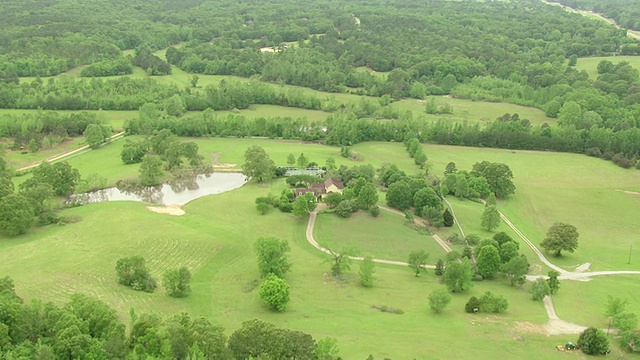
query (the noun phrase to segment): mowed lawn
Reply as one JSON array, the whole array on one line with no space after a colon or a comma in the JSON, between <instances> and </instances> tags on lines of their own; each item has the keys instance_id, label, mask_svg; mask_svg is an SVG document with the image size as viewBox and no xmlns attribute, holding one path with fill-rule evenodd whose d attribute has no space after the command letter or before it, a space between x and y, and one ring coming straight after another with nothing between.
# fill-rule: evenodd
<instances>
[{"instance_id":1,"label":"mowed lawn","mask_svg":"<svg viewBox=\"0 0 640 360\"><path fill-rule=\"evenodd\" d=\"M411 110L415 116L419 115L424 116L433 121L442 119L453 122L486 123L492 122L506 113L513 115L517 113L521 119L528 119L532 125L541 125L545 123L551 125L555 125L557 120L546 116L544 111L536 108L506 103L502 103L475 101L464 99L453 98L446 96L429 96L425 100L409 99L405 99L392 103L392 107L402 111ZM449 104L453 109L453 114L426 114L426 104L433 98L438 106Z\"/></svg>"},{"instance_id":2,"label":"mowed lawn","mask_svg":"<svg viewBox=\"0 0 640 360\"><path fill-rule=\"evenodd\" d=\"M636 69L640 70L640 56L609 56L607 57L591 57L579 58L576 65L576 69L579 71L585 70L589 74L590 78L595 79L598 77L597 67L600 62L604 60L610 61L614 64L617 64L621 62L629 62L630 65Z\"/></svg>"},{"instance_id":3,"label":"mowed lawn","mask_svg":"<svg viewBox=\"0 0 640 360\"><path fill-rule=\"evenodd\" d=\"M440 316L430 313L426 299L430 292L443 286L431 271L417 279L404 267L377 266L375 287L367 290L357 285L357 263L341 282L328 278L329 265L324 262L325 256L310 246L303 237L307 222L275 210L264 216L257 215L253 199L281 187L274 183L275 189L252 184L228 193L202 198L185 206L186 216L173 217L147 211L144 204L127 202L98 204L65 210L64 215L82 217L82 221L64 226L52 226L32 231L24 237L0 239L0 273L15 279L18 293L27 300L37 297L58 303L65 302L73 292L82 292L99 298L116 308L125 321L131 308L138 312L152 312L167 316L185 310L194 316L204 316L225 327L229 334L245 320L259 318L283 327L310 333L317 339L328 336L337 338L344 359L364 359L370 354L377 358L385 357L403 359L462 358L473 352L476 358L492 359L504 352L521 359L562 358L554 346L576 336L548 337L539 333L547 319L542 304L530 300L526 288L512 288L501 282L476 283L474 288L465 294L454 295L451 305ZM252 244L259 236L274 236L287 240L291 246L290 257L293 267L286 277L292 288L292 302L284 314L271 313L260 302L254 285L259 276ZM173 299L164 295L161 288L154 294L136 292L117 284L114 267L118 258L139 254L145 257L154 276L159 279L164 270L185 265L193 271L192 295L185 299ZM471 295L479 296L487 290L506 297L511 304L507 313L501 316L471 315L463 312L464 305ZM393 307L405 311L402 315L384 313L374 309L372 305Z\"/></svg>"},{"instance_id":4,"label":"mowed lawn","mask_svg":"<svg viewBox=\"0 0 640 360\"><path fill-rule=\"evenodd\" d=\"M358 256L370 256L374 258L401 261L406 262L411 251L424 250L429 254L428 264L434 264L440 258L444 258L445 252L430 235L418 232L404 217L381 210L380 216L374 218L367 212L359 212L346 219L334 214L319 214L315 226L314 237L319 244L334 251L339 252L345 247L355 249Z\"/></svg>"}]
</instances>

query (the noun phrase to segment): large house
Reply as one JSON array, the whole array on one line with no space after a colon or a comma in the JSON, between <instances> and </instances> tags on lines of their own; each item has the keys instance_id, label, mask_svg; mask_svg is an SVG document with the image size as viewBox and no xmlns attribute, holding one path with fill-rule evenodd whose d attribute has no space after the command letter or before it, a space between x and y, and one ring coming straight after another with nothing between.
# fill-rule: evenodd
<instances>
[{"instance_id":1,"label":"large house","mask_svg":"<svg viewBox=\"0 0 640 360\"><path fill-rule=\"evenodd\" d=\"M326 194L331 193L338 193L342 194L344 187L343 183L339 179L335 178L329 178L323 182L315 183L306 188L299 188L295 190L295 196L297 197L306 193L311 192L315 195L317 199L322 199Z\"/></svg>"}]
</instances>

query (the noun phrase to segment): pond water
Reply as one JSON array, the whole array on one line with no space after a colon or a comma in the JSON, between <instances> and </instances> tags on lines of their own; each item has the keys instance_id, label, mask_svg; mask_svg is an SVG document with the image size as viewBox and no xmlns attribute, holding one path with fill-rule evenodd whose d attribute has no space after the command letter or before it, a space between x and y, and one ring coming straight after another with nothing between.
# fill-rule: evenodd
<instances>
[{"instance_id":1,"label":"pond water","mask_svg":"<svg viewBox=\"0 0 640 360\"><path fill-rule=\"evenodd\" d=\"M67 203L84 204L113 201L135 201L144 202L162 205L184 205L189 202L198 198L208 195L221 193L233 190L243 186L246 182L246 178L243 174L237 173L214 173L207 175L198 175L193 177L176 179L162 185L146 187L135 189L119 189L114 187L86 193L72 195Z\"/></svg>"}]
</instances>

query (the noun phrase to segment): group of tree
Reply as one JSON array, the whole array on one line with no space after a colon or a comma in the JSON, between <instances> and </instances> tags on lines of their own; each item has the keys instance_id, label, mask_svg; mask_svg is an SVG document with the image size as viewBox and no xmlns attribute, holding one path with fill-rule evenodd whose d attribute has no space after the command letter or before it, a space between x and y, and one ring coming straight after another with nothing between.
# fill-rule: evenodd
<instances>
[{"instance_id":1,"label":"group of tree","mask_svg":"<svg viewBox=\"0 0 640 360\"><path fill-rule=\"evenodd\" d=\"M405 143L405 147L410 156L410 157L414 159L415 164L421 167L424 167L428 159L420 142L417 138L413 137L406 140Z\"/></svg>"},{"instance_id":2,"label":"group of tree","mask_svg":"<svg viewBox=\"0 0 640 360\"><path fill-rule=\"evenodd\" d=\"M83 358L106 359L152 358L193 359L244 359L251 358L288 359L339 359L336 339L326 338L316 341L311 335L298 331L278 328L271 324L258 320L245 321L240 328L227 337L223 328L212 323L207 318L193 318L184 312L164 319L155 314L138 314L131 309L129 324L125 325L118 316L116 310L99 300L85 295L75 294L62 306L38 299L26 302L16 294L12 280L7 277L0 279L0 307L5 310L0 315L0 358L79 359Z\"/></svg>"},{"instance_id":3,"label":"group of tree","mask_svg":"<svg viewBox=\"0 0 640 360\"><path fill-rule=\"evenodd\" d=\"M477 313L481 312L494 313L501 313L507 310L509 305L507 300L503 296L495 295L490 291L486 291L480 299L474 296L471 297L465 305L465 312L470 313Z\"/></svg>"},{"instance_id":4,"label":"group of tree","mask_svg":"<svg viewBox=\"0 0 640 360\"><path fill-rule=\"evenodd\" d=\"M369 211L371 215L375 217L379 214L378 199L378 191L376 185L371 181L364 177L360 177L349 181L347 186L343 189L342 194L338 193L330 193L326 195L324 200L330 207L330 211L334 211L339 217L348 218L354 213L360 210Z\"/></svg>"},{"instance_id":5,"label":"group of tree","mask_svg":"<svg viewBox=\"0 0 640 360\"><path fill-rule=\"evenodd\" d=\"M290 285L284 280L284 276L289 270L291 266L286 254L290 251L289 244L285 241L274 237L258 238L254 245L257 257L260 274L263 280L260 286L259 293L260 298L266 303L269 308L275 311L281 312L285 311L290 300Z\"/></svg>"},{"instance_id":6,"label":"group of tree","mask_svg":"<svg viewBox=\"0 0 640 360\"><path fill-rule=\"evenodd\" d=\"M638 319L636 314L627 310L628 300L616 297L608 296L606 308L604 315L609 319L609 329L613 328L617 330L618 334L617 338L620 342L620 346L625 350L634 353L640 353L640 334L638 331Z\"/></svg>"}]
</instances>

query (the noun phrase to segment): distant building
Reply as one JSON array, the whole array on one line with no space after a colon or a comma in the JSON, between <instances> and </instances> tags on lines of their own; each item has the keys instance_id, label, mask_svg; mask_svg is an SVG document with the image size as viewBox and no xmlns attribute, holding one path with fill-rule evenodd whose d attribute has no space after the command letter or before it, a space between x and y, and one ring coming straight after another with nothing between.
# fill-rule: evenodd
<instances>
[{"instance_id":1,"label":"distant building","mask_svg":"<svg viewBox=\"0 0 640 360\"><path fill-rule=\"evenodd\" d=\"M317 199L322 199L326 194L331 193L338 193L342 194L344 188L344 184L340 180L336 178L329 178L323 182L315 183L306 188L299 188L295 190L295 196L297 197L306 193L311 192L315 195Z\"/></svg>"}]
</instances>

